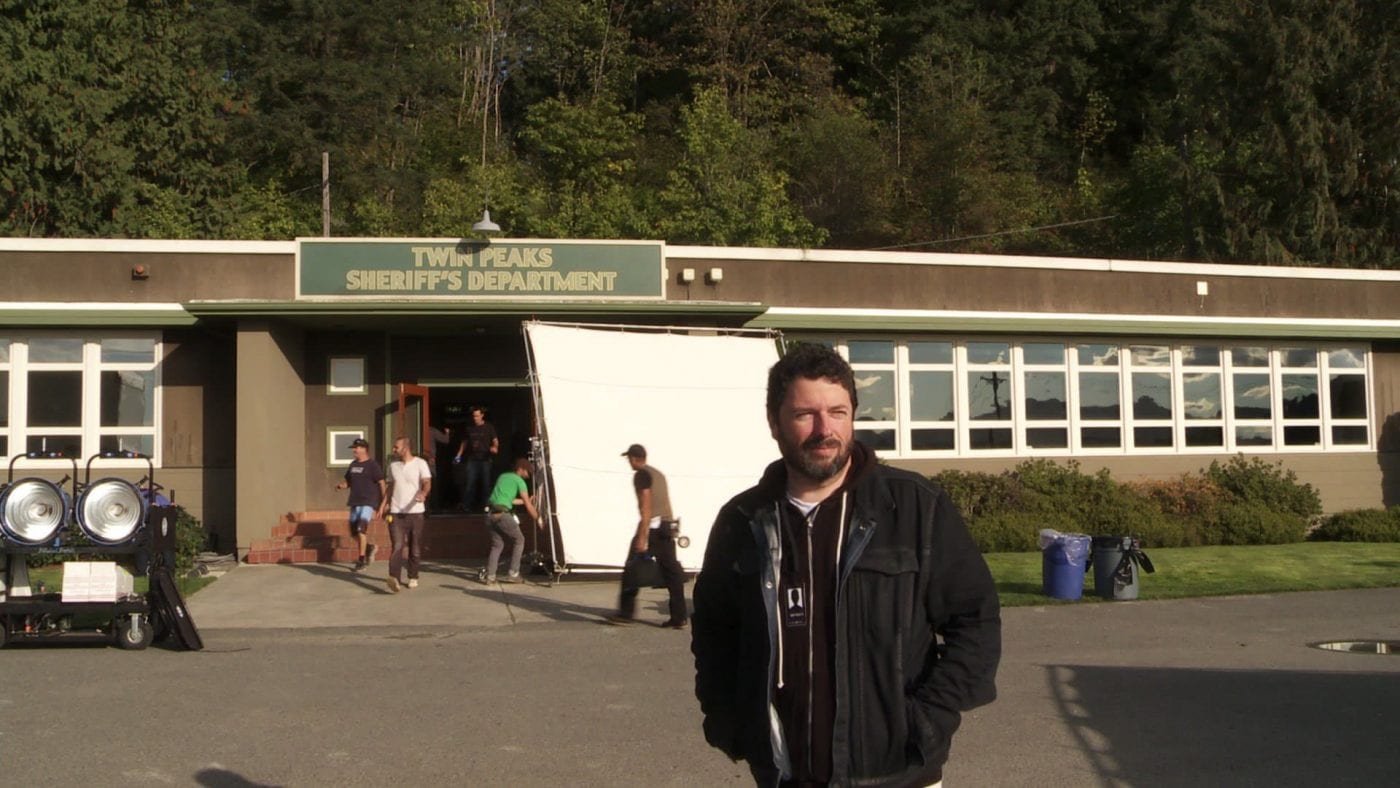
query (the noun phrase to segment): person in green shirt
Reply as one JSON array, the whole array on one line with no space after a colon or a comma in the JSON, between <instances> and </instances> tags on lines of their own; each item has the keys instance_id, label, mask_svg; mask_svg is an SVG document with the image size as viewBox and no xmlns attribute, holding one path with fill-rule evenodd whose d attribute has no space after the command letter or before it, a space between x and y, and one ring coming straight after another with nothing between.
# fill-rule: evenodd
<instances>
[{"instance_id":1,"label":"person in green shirt","mask_svg":"<svg viewBox=\"0 0 1400 788\"><path fill-rule=\"evenodd\" d=\"M514 470L502 473L498 478L488 500L489 512L488 520L491 531L491 548L486 566L479 574L480 581L487 584L495 583L498 564L506 538L512 542L512 555L505 583L521 583L520 568L524 547L524 543L518 517L514 514L514 505L522 504L533 520L538 521L539 517L533 503L525 480L530 476L531 463L523 457L515 461Z\"/></svg>"}]
</instances>

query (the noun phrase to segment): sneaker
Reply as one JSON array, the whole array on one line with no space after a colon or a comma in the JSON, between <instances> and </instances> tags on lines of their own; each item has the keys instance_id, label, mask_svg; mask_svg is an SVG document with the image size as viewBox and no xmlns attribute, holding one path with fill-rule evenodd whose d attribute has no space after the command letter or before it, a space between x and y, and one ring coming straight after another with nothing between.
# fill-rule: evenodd
<instances>
[{"instance_id":1,"label":"sneaker","mask_svg":"<svg viewBox=\"0 0 1400 788\"><path fill-rule=\"evenodd\" d=\"M365 557L361 556L362 557L358 558L353 566L353 571L357 572L363 570L367 565Z\"/></svg>"},{"instance_id":2,"label":"sneaker","mask_svg":"<svg viewBox=\"0 0 1400 788\"><path fill-rule=\"evenodd\" d=\"M414 589L418 587L418 578L409 578L407 581L407 588Z\"/></svg>"},{"instance_id":3,"label":"sneaker","mask_svg":"<svg viewBox=\"0 0 1400 788\"><path fill-rule=\"evenodd\" d=\"M620 614L614 614L605 619L606 623L616 626L629 626L636 622L633 618L628 616L624 616Z\"/></svg>"},{"instance_id":4,"label":"sneaker","mask_svg":"<svg viewBox=\"0 0 1400 788\"><path fill-rule=\"evenodd\" d=\"M370 543L367 548L366 555L364 559L366 565L373 563L377 550L377 545L373 543Z\"/></svg>"},{"instance_id":5,"label":"sneaker","mask_svg":"<svg viewBox=\"0 0 1400 788\"><path fill-rule=\"evenodd\" d=\"M515 573L511 573L507 575L503 582L508 583L517 584L522 582L521 574L517 572Z\"/></svg>"},{"instance_id":6,"label":"sneaker","mask_svg":"<svg viewBox=\"0 0 1400 788\"><path fill-rule=\"evenodd\" d=\"M488 576L486 569L481 569L478 574L478 581L484 584L490 585L496 583L496 580L494 576Z\"/></svg>"},{"instance_id":7,"label":"sneaker","mask_svg":"<svg viewBox=\"0 0 1400 788\"><path fill-rule=\"evenodd\" d=\"M398 579L392 576L387 578L387 587L389 592L396 594L400 592L401 585Z\"/></svg>"},{"instance_id":8,"label":"sneaker","mask_svg":"<svg viewBox=\"0 0 1400 788\"><path fill-rule=\"evenodd\" d=\"M675 621L669 620L662 623L660 627L671 629L680 630L684 630L688 628L688 620Z\"/></svg>"}]
</instances>

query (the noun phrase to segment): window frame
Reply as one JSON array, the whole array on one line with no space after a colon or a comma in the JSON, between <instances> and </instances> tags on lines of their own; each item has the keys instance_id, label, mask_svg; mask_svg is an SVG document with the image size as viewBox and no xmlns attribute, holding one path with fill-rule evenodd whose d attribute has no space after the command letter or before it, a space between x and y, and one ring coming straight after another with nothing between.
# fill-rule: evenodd
<instances>
[{"instance_id":1,"label":"window frame","mask_svg":"<svg viewBox=\"0 0 1400 788\"><path fill-rule=\"evenodd\" d=\"M8 361L0 363L0 368L8 373L9 398L8 423L0 429L6 440L4 461L14 463L13 467L37 470L72 468L71 459L84 467L90 457L99 452L103 437L113 436L150 436L152 446L151 461L154 467L161 467L162 442L164 341L160 331L87 331L16 331L5 336L9 343ZM29 423L30 373L45 371L77 371L81 373L79 422L77 426L35 427ZM152 385L151 424L138 426L102 426L102 382L104 372L151 372ZM80 456L60 459L24 459L30 437L39 435L74 435L79 439ZM43 339L74 339L82 341L80 361L31 361L30 354L33 341ZM102 341L115 339L149 340L152 344L151 361L102 361ZM147 468L145 459L101 459L102 468Z\"/></svg>"},{"instance_id":2,"label":"window frame","mask_svg":"<svg viewBox=\"0 0 1400 788\"><path fill-rule=\"evenodd\" d=\"M894 429L893 450L877 449L881 456L897 459L1064 456L1139 456L1361 452L1375 451L1373 354L1369 342L1273 342L1234 337L1032 336L920 334L892 335L883 333L840 336L829 334L799 339L822 342L848 359L850 341L893 341L894 363L852 365L894 375L896 412L894 420L858 422L855 430ZM1011 385L1011 417L1009 421L972 420L970 374L991 369L1008 372ZM953 381L954 420L941 422L912 418L913 374L932 371L947 372ZM1030 420L1026 415L1027 375L1045 371L1065 373L1067 418ZM1117 375L1118 419L1084 419L1080 374L1096 372ZM1169 385L1170 418L1140 418L1134 413L1133 374L1166 374ZM1316 374L1318 418L1284 418L1282 385L1286 374ZM1241 375L1257 375L1269 383L1269 418L1236 419L1235 379ZM1360 377L1365 390L1365 418L1332 418L1331 383L1334 374ZM1200 374L1218 376L1218 418L1186 418L1186 376ZM951 363L911 362L910 344L922 342L949 342L953 349ZM969 363L968 343L1004 343L1010 346L1009 363ZM915 429L951 429L954 437L952 449L912 449ZM972 449L971 439L973 429L1011 429L1010 448ZM1040 428L1068 429L1067 448L1031 448L1027 430ZM1064 364L1027 363L1023 349L1027 344L1055 344L1064 347ZM1118 429L1119 445L1112 447L1085 447L1082 430L1097 427ZM1316 426L1321 433L1319 445L1284 445L1285 427ZM1095 366L1081 363L1079 349L1085 345L1116 348L1116 363ZM1172 446L1135 446L1136 428L1170 428ZM1218 428L1221 433L1219 444L1187 446L1187 429ZM1316 355L1315 367L1283 367L1287 350L1308 349ZM1271 442L1266 447L1239 443L1238 428L1265 428ZM1136 363L1133 351L1143 347L1167 348L1166 364ZM1366 443L1337 443L1332 435L1335 427L1365 428ZM1263 366L1236 365L1233 349L1262 349ZM1344 350L1360 357L1360 366L1333 366L1329 354ZM1220 354L1214 363L1199 363L1188 348L1212 348Z\"/></svg>"},{"instance_id":3,"label":"window frame","mask_svg":"<svg viewBox=\"0 0 1400 788\"><path fill-rule=\"evenodd\" d=\"M331 396L355 396L367 394L369 390L367 375L367 357L363 355L338 354L327 357L326 395ZM354 387L335 385L335 369L337 362L357 362L359 367L359 385Z\"/></svg>"},{"instance_id":4,"label":"window frame","mask_svg":"<svg viewBox=\"0 0 1400 788\"><path fill-rule=\"evenodd\" d=\"M363 439L368 440L368 425L357 425L353 426L326 426L327 468L346 468L354 459L353 452L348 446L354 439Z\"/></svg>"}]
</instances>

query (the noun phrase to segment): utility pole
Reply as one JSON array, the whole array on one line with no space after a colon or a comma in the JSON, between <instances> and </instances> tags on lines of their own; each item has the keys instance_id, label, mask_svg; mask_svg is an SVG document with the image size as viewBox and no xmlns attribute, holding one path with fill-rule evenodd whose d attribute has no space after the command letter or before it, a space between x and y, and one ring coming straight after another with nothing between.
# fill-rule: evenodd
<instances>
[{"instance_id":1,"label":"utility pole","mask_svg":"<svg viewBox=\"0 0 1400 788\"><path fill-rule=\"evenodd\" d=\"M979 379L990 384L992 389L993 399L993 405L995 412L995 418L999 420L1003 418L1002 410L1002 406L999 399L999 390L1002 384L1008 381L1001 379L998 372L993 371L990 376L983 376Z\"/></svg>"},{"instance_id":2,"label":"utility pole","mask_svg":"<svg viewBox=\"0 0 1400 788\"><path fill-rule=\"evenodd\" d=\"M322 157L322 203L323 237L330 237L331 208L330 197L329 153L323 150Z\"/></svg>"}]
</instances>

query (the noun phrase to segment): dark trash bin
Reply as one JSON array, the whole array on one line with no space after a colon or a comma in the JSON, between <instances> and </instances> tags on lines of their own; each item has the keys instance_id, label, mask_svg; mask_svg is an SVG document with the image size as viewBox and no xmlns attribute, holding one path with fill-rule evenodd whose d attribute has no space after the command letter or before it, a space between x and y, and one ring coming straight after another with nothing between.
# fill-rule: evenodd
<instances>
[{"instance_id":1,"label":"dark trash bin","mask_svg":"<svg viewBox=\"0 0 1400 788\"><path fill-rule=\"evenodd\" d=\"M1049 529L1040 531L1039 541L1042 551L1042 576L1044 593L1051 598L1070 600L1081 599L1092 537L1082 534L1063 533Z\"/></svg>"},{"instance_id":2,"label":"dark trash bin","mask_svg":"<svg viewBox=\"0 0 1400 788\"><path fill-rule=\"evenodd\" d=\"M1152 574L1155 570L1150 560L1142 550L1140 540L1130 536L1097 536L1092 538L1092 552L1089 563L1093 567L1095 593L1101 598L1109 600L1133 600L1139 597L1139 566L1143 572Z\"/></svg>"}]
</instances>

